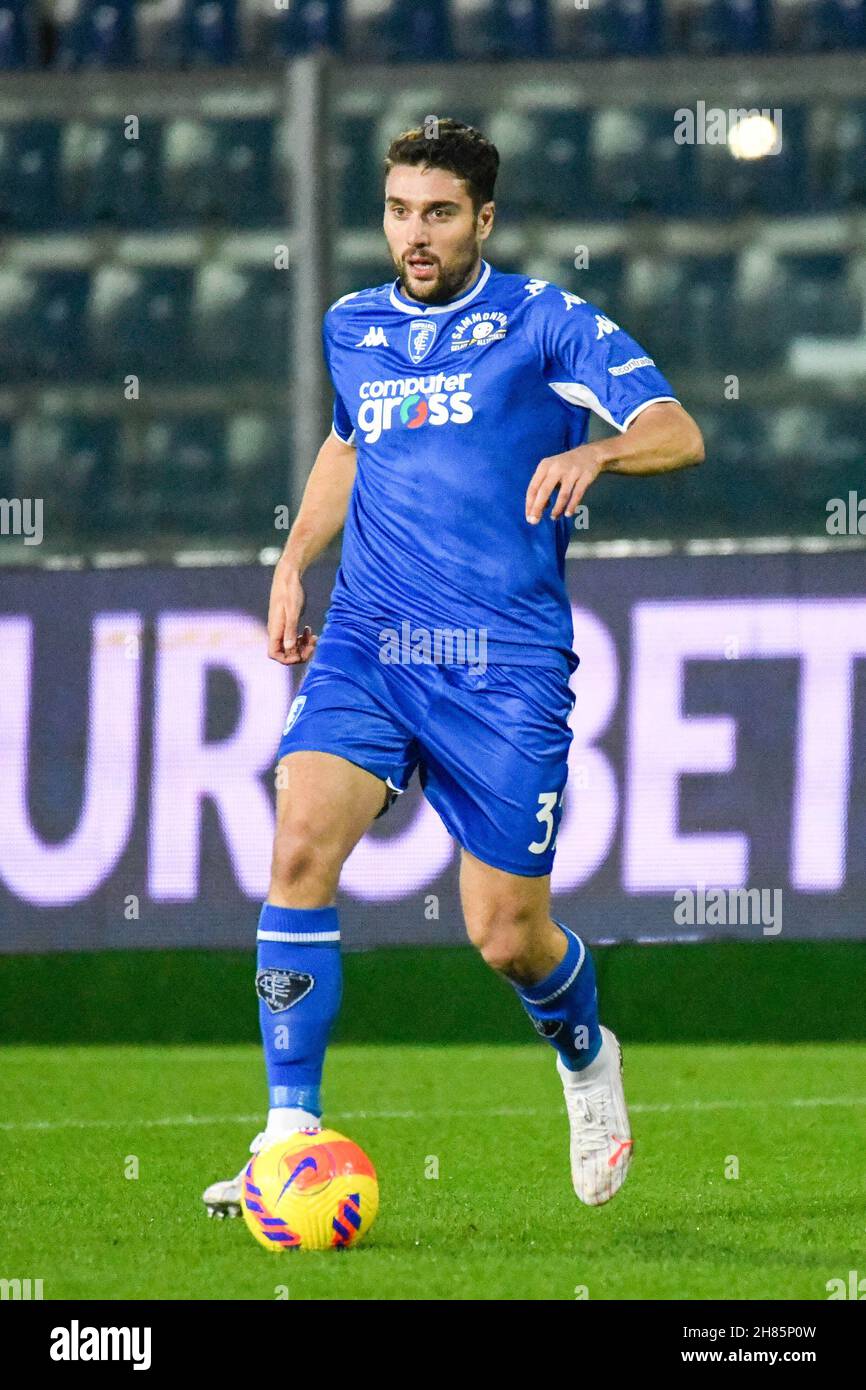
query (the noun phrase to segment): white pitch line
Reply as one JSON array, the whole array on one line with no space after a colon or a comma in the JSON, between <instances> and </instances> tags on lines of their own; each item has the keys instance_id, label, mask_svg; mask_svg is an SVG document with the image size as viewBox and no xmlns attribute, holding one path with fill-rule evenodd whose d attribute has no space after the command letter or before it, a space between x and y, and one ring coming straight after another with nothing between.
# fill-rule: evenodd
<instances>
[{"instance_id":1,"label":"white pitch line","mask_svg":"<svg viewBox=\"0 0 866 1390\"><path fill-rule=\"evenodd\" d=\"M197 1116L191 1115L170 1116L153 1119L77 1119L0 1122L0 1131L50 1131L65 1129L188 1127L227 1124L261 1125L264 1115L263 1111L254 1114ZM814 1097L783 1100L720 1100L662 1103L636 1103L629 1105L630 1113L656 1114L745 1109L843 1107L866 1105L866 1097ZM503 1108L438 1111L377 1111L329 1112L336 1120L419 1120L465 1118L528 1118L551 1117L552 1111L548 1108Z\"/></svg>"}]
</instances>

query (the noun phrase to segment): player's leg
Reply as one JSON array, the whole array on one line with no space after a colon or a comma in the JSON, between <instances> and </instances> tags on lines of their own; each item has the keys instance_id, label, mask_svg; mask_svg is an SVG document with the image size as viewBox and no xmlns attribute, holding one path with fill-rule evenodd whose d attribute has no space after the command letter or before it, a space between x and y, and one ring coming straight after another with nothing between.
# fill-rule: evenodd
<instances>
[{"instance_id":1,"label":"player's leg","mask_svg":"<svg viewBox=\"0 0 866 1390\"><path fill-rule=\"evenodd\" d=\"M262 907L257 934L256 986L270 1106L266 1126L251 1144L252 1153L300 1128L319 1127L321 1119L320 1085L328 1037L339 1010L342 992L339 921L334 901L342 865L368 827L388 803L389 789L382 779L350 761L331 753L304 750L287 753L278 764L277 816L268 899ZM242 1172L234 1178L212 1184L202 1196L210 1216L236 1216L239 1211Z\"/></svg>"},{"instance_id":2,"label":"player's leg","mask_svg":"<svg viewBox=\"0 0 866 1390\"><path fill-rule=\"evenodd\" d=\"M484 862L464 849L461 856L460 891L467 934L489 966L511 983L538 1033L552 1043L570 1072L581 1072L594 1061L603 1044L599 1026L595 974L591 953L576 934L550 917L550 875L530 877L507 872Z\"/></svg>"},{"instance_id":3,"label":"player's leg","mask_svg":"<svg viewBox=\"0 0 866 1390\"><path fill-rule=\"evenodd\" d=\"M550 878L515 875L485 863L464 849L461 860L460 888L467 933L487 963L513 985L537 1032L555 1047L571 1130L570 1157L574 1191L586 1204L599 1205L609 1200L624 1182L633 1148L622 1080L622 1054L616 1035L598 1023L598 999L591 953L577 935L549 916Z\"/></svg>"}]
</instances>

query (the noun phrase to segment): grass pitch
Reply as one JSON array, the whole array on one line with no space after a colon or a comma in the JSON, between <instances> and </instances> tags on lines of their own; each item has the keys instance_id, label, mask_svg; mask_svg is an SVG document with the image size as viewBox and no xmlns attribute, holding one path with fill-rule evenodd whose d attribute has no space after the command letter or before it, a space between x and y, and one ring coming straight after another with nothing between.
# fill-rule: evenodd
<instances>
[{"instance_id":1,"label":"grass pitch","mask_svg":"<svg viewBox=\"0 0 866 1390\"><path fill-rule=\"evenodd\" d=\"M331 1045L324 1076L325 1121L362 1144L377 1167L381 1188L380 1214L365 1242L350 1251L268 1253L255 1244L242 1221L209 1221L199 1198L206 1183L237 1173L264 1118L262 1056L255 1046L10 1046L0 1049L0 1151L5 1190L0 1277L42 1279L45 1299L275 1299L374 1299L572 1300L582 1292L591 1299L826 1299L826 1281L866 1269L866 1211L862 1183L866 1111L866 1056L859 1045L633 1045L623 1036L626 1087L636 1145L630 1176L621 1192L604 1208L585 1208L572 1193L568 1167L568 1129L552 1048L534 1039L523 1045Z\"/></svg>"}]
</instances>

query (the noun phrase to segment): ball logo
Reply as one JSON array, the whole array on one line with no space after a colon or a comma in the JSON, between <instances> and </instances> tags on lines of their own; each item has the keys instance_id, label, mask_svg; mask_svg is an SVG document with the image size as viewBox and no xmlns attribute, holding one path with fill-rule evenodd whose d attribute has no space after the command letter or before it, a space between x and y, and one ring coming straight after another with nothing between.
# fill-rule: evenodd
<instances>
[{"instance_id":1,"label":"ball logo","mask_svg":"<svg viewBox=\"0 0 866 1390\"><path fill-rule=\"evenodd\" d=\"M502 339L506 336L508 320L504 312L497 310L473 311L460 320L452 333L451 352L458 352L473 346L482 346Z\"/></svg>"},{"instance_id":2,"label":"ball logo","mask_svg":"<svg viewBox=\"0 0 866 1390\"><path fill-rule=\"evenodd\" d=\"M327 1147L317 1146L315 1150L304 1153L286 1154L281 1157L278 1166L278 1175L284 1179L282 1188L277 1199L278 1204L288 1189L292 1187L309 1195L315 1192L322 1191L331 1183L335 1176L335 1169L332 1155Z\"/></svg>"},{"instance_id":3,"label":"ball logo","mask_svg":"<svg viewBox=\"0 0 866 1390\"><path fill-rule=\"evenodd\" d=\"M429 407L427 401L416 392L402 400L400 407L400 421L409 428L416 428L425 423L429 415Z\"/></svg>"}]
</instances>

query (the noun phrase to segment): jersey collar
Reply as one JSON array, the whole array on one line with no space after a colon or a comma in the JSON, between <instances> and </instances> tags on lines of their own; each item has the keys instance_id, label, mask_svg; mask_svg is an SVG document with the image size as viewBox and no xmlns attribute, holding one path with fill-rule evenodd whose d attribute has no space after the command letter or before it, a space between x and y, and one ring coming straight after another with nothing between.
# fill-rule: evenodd
<instances>
[{"instance_id":1,"label":"jersey collar","mask_svg":"<svg viewBox=\"0 0 866 1390\"><path fill-rule=\"evenodd\" d=\"M481 272L473 287L458 299L449 301L444 304L424 306L403 297L398 290L399 278L394 281L390 293L390 301L392 306L404 312L415 315L429 315L447 313L463 307L475 298L484 287L490 275L491 267L486 261L482 260Z\"/></svg>"}]
</instances>

